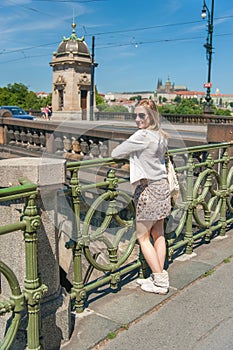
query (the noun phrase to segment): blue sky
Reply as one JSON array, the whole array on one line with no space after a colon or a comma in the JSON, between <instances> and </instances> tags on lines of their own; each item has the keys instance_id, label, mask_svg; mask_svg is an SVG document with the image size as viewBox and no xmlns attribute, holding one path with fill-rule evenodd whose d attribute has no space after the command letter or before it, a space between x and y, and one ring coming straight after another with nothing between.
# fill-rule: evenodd
<instances>
[{"instance_id":1,"label":"blue sky","mask_svg":"<svg viewBox=\"0 0 233 350\"><path fill-rule=\"evenodd\" d=\"M69 37L72 31L71 25L74 18L77 25L76 32L79 37L85 36L85 40L91 51L92 36L95 35L95 59L98 65L95 71L95 83L99 92L146 91L152 91L156 89L158 78L165 82L169 75L171 81L178 85L186 85L189 90L204 91L203 84L207 79L207 63L204 45L207 34L207 21L201 19L203 0L79 0L2 0L0 4L1 19L0 24L0 65L1 69L0 80L0 87L15 83L24 83L30 90L50 92L52 88L52 70L48 63L52 60L52 53L57 50L59 44L64 36ZM213 41L214 51L212 61L212 93L219 89L221 93L233 93L233 9L232 0L215 0L214 13L214 32ZM206 0L207 6L211 9L211 0Z\"/></svg>"}]
</instances>

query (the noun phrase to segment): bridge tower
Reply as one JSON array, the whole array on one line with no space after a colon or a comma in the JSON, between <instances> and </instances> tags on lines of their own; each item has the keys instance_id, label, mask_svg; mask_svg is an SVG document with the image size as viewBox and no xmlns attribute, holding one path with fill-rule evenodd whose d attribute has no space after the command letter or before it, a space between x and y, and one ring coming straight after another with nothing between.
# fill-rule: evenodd
<instances>
[{"instance_id":1,"label":"bridge tower","mask_svg":"<svg viewBox=\"0 0 233 350\"><path fill-rule=\"evenodd\" d=\"M84 40L84 37L78 38L75 30L76 24L72 22L72 33L69 38L63 37L62 41L59 45L57 51L53 53L52 61L49 63L53 70L52 107L53 112L52 119L65 120L63 119L89 120L90 102L91 74L91 64L92 62L90 53L87 45Z\"/></svg>"}]
</instances>

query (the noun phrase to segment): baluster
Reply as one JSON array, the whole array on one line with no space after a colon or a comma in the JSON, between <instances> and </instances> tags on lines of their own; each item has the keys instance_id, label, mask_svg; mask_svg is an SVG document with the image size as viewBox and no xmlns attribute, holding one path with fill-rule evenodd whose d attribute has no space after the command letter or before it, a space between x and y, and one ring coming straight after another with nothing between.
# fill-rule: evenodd
<instances>
[{"instance_id":1,"label":"baluster","mask_svg":"<svg viewBox=\"0 0 233 350\"><path fill-rule=\"evenodd\" d=\"M16 141L16 145L19 145L21 143L20 140L20 133L18 129L15 129L14 132L15 139Z\"/></svg>"},{"instance_id":2,"label":"baluster","mask_svg":"<svg viewBox=\"0 0 233 350\"><path fill-rule=\"evenodd\" d=\"M40 149L40 141L39 136L35 130L34 129L33 137L32 135L33 141L33 148L36 149Z\"/></svg>"},{"instance_id":3,"label":"baluster","mask_svg":"<svg viewBox=\"0 0 233 350\"><path fill-rule=\"evenodd\" d=\"M67 152L71 152L72 148L71 139L67 137L64 135L63 138L63 146L65 154Z\"/></svg>"},{"instance_id":4,"label":"baluster","mask_svg":"<svg viewBox=\"0 0 233 350\"><path fill-rule=\"evenodd\" d=\"M55 153L58 154L63 154L63 148L64 146L63 141L60 135L57 135L55 138L54 143L55 149Z\"/></svg>"},{"instance_id":5,"label":"baluster","mask_svg":"<svg viewBox=\"0 0 233 350\"><path fill-rule=\"evenodd\" d=\"M90 158L98 158L100 154L99 148L97 144L90 139Z\"/></svg>"},{"instance_id":6,"label":"baluster","mask_svg":"<svg viewBox=\"0 0 233 350\"><path fill-rule=\"evenodd\" d=\"M14 145L16 142L15 136L13 128L9 127L8 126L7 135L7 139L10 141L8 142L10 145Z\"/></svg>"},{"instance_id":7,"label":"baluster","mask_svg":"<svg viewBox=\"0 0 233 350\"><path fill-rule=\"evenodd\" d=\"M29 129L27 131L27 147L28 149L33 148L33 136L32 131L33 130Z\"/></svg>"},{"instance_id":8,"label":"baluster","mask_svg":"<svg viewBox=\"0 0 233 350\"><path fill-rule=\"evenodd\" d=\"M27 140L26 133L24 129L22 129L20 133L21 142L21 146L26 147L27 145Z\"/></svg>"},{"instance_id":9,"label":"baluster","mask_svg":"<svg viewBox=\"0 0 233 350\"><path fill-rule=\"evenodd\" d=\"M81 140L80 144L81 150L84 155L84 158L88 158L89 151L89 147L87 142L83 139L81 137L80 142Z\"/></svg>"},{"instance_id":10,"label":"baluster","mask_svg":"<svg viewBox=\"0 0 233 350\"><path fill-rule=\"evenodd\" d=\"M81 160L83 159L83 153L81 151L81 147L79 142L73 137L72 138L72 159Z\"/></svg>"},{"instance_id":11,"label":"baluster","mask_svg":"<svg viewBox=\"0 0 233 350\"><path fill-rule=\"evenodd\" d=\"M100 156L104 158L108 157L109 156L108 153L108 148L106 144L104 142L100 141L99 144Z\"/></svg>"},{"instance_id":12,"label":"baluster","mask_svg":"<svg viewBox=\"0 0 233 350\"><path fill-rule=\"evenodd\" d=\"M40 142L40 146L42 150L43 148L45 151L46 147L46 141L45 132L41 131L40 132L39 138Z\"/></svg>"}]
</instances>

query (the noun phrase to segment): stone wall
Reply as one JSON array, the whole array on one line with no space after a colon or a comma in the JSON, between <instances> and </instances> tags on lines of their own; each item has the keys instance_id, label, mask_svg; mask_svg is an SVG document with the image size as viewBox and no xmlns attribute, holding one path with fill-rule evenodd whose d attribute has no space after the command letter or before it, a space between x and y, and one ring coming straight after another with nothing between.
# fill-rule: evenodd
<instances>
[{"instance_id":1,"label":"stone wall","mask_svg":"<svg viewBox=\"0 0 233 350\"><path fill-rule=\"evenodd\" d=\"M14 158L16 159L0 160L1 187L17 186L19 177L26 178L39 186L39 196L37 203L41 216L42 222L40 229L38 231L38 269L43 284L47 285L48 291L42 299L41 304L42 329L43 345L46 350L59 349L63 340L69 340L71 329L71 317L70 298L60 284L59 261L58 223L57 212L57 190L62 188L65 181L65 160L45 158ZM19 281L21 289L23 291L25 275L25 255L24 240L22 231L12 233L1 236L0 254L1 260L13 270ZM20 221L20 217L23 212L24 202L23 198L9 203L2 203L1 208L1 224L3 225ZM24 315L15 341L12 350L21 350L26 348L26 315ZM10 293L6 281L1 280L1 296L7 298ZM0 317L0 339L3 338L6 325L6 318Z\"/></svg>"}]
</instances>

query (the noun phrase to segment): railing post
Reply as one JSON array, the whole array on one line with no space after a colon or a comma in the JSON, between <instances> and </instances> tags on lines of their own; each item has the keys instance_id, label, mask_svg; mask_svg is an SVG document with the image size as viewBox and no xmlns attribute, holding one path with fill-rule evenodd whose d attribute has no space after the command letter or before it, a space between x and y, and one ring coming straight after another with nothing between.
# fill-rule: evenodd
<instances>
[{"instance_id":1,"label":"railing post","mask_svg":"<svg viewBox=\"0 0 233 350\"><path fill-rule=\"evenodd\" d=\"M187 240L186 253L186 254L190 254L192 253L193 245L193 234L192 229L193 209L193 194L192 196L193 188L193 160L192 153L190 153L188 157L188 161L187 163L188 167L187 176L187 200L188 210L186 224L186 231L184 237L185 240Z\"/></svg>"},{"instance_id":2,"label":"railing post","mask_svg":"<svg viewBox=\"0 0 233 350\"><path fill-rule=\"evenodd\" d=\"M226 222L227 202L227 178L229 159L228 150L226 147L223 152L222 159L224 160L222 164L222 168L221 179L222 180L221 193L222 203L220 211L220 221L221 223L220 236L225 236L227 224Z\"/></svg>"},{"instance_id":3,"label":"railing post","mask_svg":"<svg viewBox=\"0 0 233 350\"><path fill-rule=\"evenodd\" d=\"M39 279L37 262L38 258L37 253L37 230L40 226L40 217L37 213L37 209L35 205L35 196L31 196L29 200L25 210L23 219L26 223L26 229L24 234L25 242L25 254L26 272L26 276L24 284L24 293L26 297L28 308L28 327L27 331L28 335L27 340L27 349L36 350L41 349L40 334L40 301L44 293L48 290L47 286L41 284Z\"/></svg>"},{"instance_id":4,"label":"railing post","mask_svg":"<svg viewBox=\"0 0 233 350\"><path fill-rule=\"evenodd\" d=\"M73 221L73 227L76 232L72 232L72 239L66 245L67 248L72 248L73 254L73 261L74 281L72 290L72 294L75 298L75 309L77 313L82 312L84 307L84 302L86 294L84 287L83 279L82 274L82 242L80 241L81 237L80 226L80 197L81 191L80 193L78 174L78 170L73 170L70 182L71 189L71 193L73 205L73 211L72 215Z\"/></svg>"}]
</instances>

